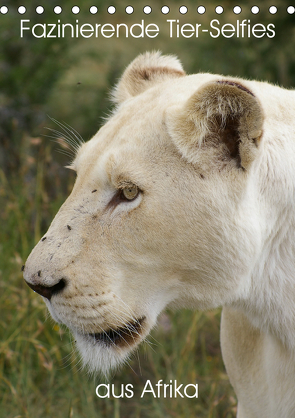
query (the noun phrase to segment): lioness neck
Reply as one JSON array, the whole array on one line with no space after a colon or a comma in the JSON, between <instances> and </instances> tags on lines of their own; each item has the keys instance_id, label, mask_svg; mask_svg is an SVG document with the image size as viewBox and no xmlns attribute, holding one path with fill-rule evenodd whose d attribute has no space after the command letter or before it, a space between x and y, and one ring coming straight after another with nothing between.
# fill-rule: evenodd
<instances>
[{"instance_id":1,"label":"lioness neck","mask_svg":"<svg viewBox=\"0 0 295 418\"><path fill-rule=\"evenodd\" d=\"M291 123L287 113L287 118L283 122L279 114L266 124L268 130L265 134L266 140L261 144L264 148L256 174L259 179L258 185L259 203L262 237L261 251L257 258L257 262L252 271L250 291L246 298L237 304L247 315L253 324L263 331L276 336L284 345L295 351L295 211L295 141L294 137L295 127L294 122ZM295 109L295 94L288 91L292 97L289 109ZM280 124L280 128L275 126Z\"/></svg>"}]
</instances>

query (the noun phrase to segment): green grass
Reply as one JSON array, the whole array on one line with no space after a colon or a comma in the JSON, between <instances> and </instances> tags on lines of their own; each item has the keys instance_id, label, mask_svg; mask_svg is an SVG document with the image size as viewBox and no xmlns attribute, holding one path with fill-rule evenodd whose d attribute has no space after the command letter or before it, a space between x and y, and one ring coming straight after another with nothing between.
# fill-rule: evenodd
<instances>
[{"instance_id":1,"label":"green grass","mask_svg":"<svg viewBox=\"0 0 295 418\"><path fill-rule=\"evenodd\" d=\"M46 230L51 220L72 184L73 178L60 178L50 145L38 142L31 144L28 138L23 145L27 151L18 176L7 176L0 170L0 303L1 307L0 328L0 418L52 418L87 418L98 417L131 418L142 417L161 418L165 417L234 418L236 411L236 400L223 366L219 345L219 333L220 311L202 313L185 310L177 312L166 312L160 317L158 326L149 337L150 344L143 344L127 365L111 377L110 382L114 384L116 393L120 392L121 384L133 384L135 395L131 398L121 398L99 399L95 393L96 386L105 381L98 377L89 377L81 367L81 362L74 350L71 336L66 329L62 329L49 318L41 298L27 287L22 278L21 267L34 244ZM155 398L150 394L140 397L147 378L155 384L160 378L167 384L171 379L183 384L199 383L199 399L165 398Z\"/></svg>"}]
</instances>

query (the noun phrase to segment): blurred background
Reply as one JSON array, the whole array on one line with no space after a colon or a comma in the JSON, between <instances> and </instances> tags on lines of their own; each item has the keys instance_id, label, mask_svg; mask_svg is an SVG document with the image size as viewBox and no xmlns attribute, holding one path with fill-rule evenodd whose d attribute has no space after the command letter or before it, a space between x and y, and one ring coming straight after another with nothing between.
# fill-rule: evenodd
<instances>
[{"instance_id":1,"label":"blurred background","mask_svg":"<svg viewBox=\"0 0 295 418\"><path fill-rule=\"evenodd\" d=\"M66 133L52 118L70 126L87 141L99 128L111 108L108 94L124 69L136 55L147 50L157 50L178 56L187 72L209 72L268 81L291 89L295 84L295 16L286 12L287 3L283 0L276 0L277 13L273 16L268 10L274 1L255 2L261 8L257 16L249 12L253 2L244 1L237 4L243 9L239 16L232 11L237 1L203 1L207 13L198 15L196 2L187 0L188 15L179 14L180 1L164 2L138 0L127 4L113 3L117 11L113 16L106 13L110 2L86 0L82 2L62 1L63 13L58 16L52 11L56 1L46 1L44 14L39 15L34 12L40 1L28 0L23 4L13 1L6 1L10 13L0 16L0 306L0 418L41 417L69 418L96 417L194 417L203 418L236 417L236 399L227 378L221 358L219 343L220 310L204 313L185 311L163 313L149 340L149 344L143 344L127 366L112 376L111 380L118 394L122 384L132 383L136 392L132 399L98 399L95 394L95 386L105 381L98 376L90 377L81 368L81 363L73 348L73 341L67 330L61 328L48 317L42 300L23 283L21 269L30 251L47 229L54 215L71 190L75 175L64 167L72 160L64 138ZM72 24L78 19L80 23L126 23L130 25L145 20L146 24L157 23L161 33L154 39L115 38L63 39L59 38L37 39L27 33L20 39L20 19L30 19L31 23L56 23L57 19ZM250 19L252 23L275 24L275 38L212 38L208 36L170 39L166 19L179 19L181 23L198 23L208 27L211 19L218 19L221 24L228 23L236 24L236 20ZM156 399L147 395L140 400L140 392L148 378L155 383L160 379L199 384L199 399ZM130 4L134 7L134 13L130 16L125 13L125 7ZM19 15L16 8L24 4L27 10L25 15ZM161 8L165 3L170 9L169 15L162 15ZM147 4L152 7L152 14L144 15L143 9ZM75 5L80 6L80 13L74 16L70 9ZM217 15L214 8L220 4L224 9L223 15ZM92 16L88 9L95 4L99 12Z\"/></svg>"}]
</instances>

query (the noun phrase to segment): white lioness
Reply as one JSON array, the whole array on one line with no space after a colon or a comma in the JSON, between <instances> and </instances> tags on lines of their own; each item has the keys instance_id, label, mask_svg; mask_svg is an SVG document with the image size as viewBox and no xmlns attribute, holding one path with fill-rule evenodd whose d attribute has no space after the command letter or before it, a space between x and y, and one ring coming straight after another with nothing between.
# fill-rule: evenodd
<instances>
[{"instance_id":1,"label":"white lioness","mask_svg":"<svg viewBox=\"0 0 295 418\"><path fill-rule=\"evenodd\" d=\"M77 180L71 194L59 211L46 234L31 253L24 268L24 276L29 286L42 295L53 318L69 327L74 335L85 363L91 369L105 372L123 362L134 348L145 338L155 324L159 314L166 306L189 307L203 310L223 306L221 337L223 356L230 379L238 395L238 418L295 418L295 190L295 93L264 83L208 74L186 75L175 57L147 53L136 58L125 71L112 96L117 106L114 114L92 139L81 146L72 165L77 173Z\"/></svg>"}]
</instances>

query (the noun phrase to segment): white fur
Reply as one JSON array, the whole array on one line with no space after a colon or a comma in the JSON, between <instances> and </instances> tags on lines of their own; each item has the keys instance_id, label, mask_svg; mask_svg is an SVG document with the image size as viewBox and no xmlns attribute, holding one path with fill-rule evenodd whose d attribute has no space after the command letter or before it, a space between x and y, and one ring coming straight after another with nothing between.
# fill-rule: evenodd
<instances>
[{"instance_id":1,"label":"white fur","mask_svg":"<svg viewBox=\"0 0 295 418\"><path fill-rule=\"evenodd\" d=\"M129 355L155 324L159 313L168 305L208 309L223 305L221 338L223 355L228 373L239 399L238 418L289 418L295 416L295 247L294 232L295 222L294 199L295 175L295 93L269 84L208 74L185 76L177 59L148 54L130 64L114 92L114 100L120 104L113 116L88 143L82 145L73 164L78 174L74 189L50 226L45 240L38 243L27 260L24 273L26 280L32 285L54 286L63 277L66 281L66 287L46 302L55 319L67 325L73 332L85 364L94 371L100 370L105 373L128 359ZM138 336L126 346L104 345L90 339L89 334L117 328L144 317L144 322ZM114 195L127 183L136 184L141 192L134 201L108 206ZM233 133L240 137L238 143L227 142ZM236 126L226 125L232 116Z\"/></svg>"}]
</instances>

